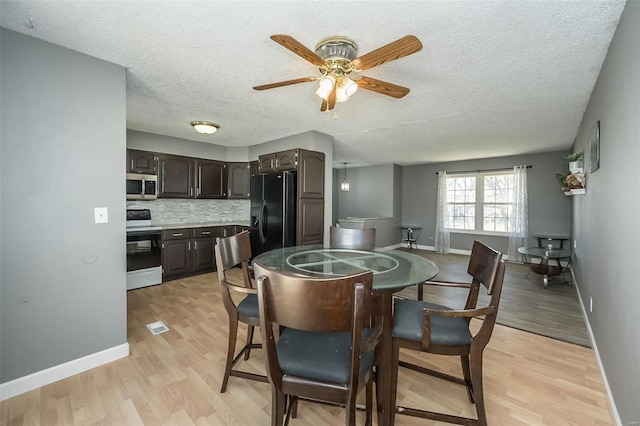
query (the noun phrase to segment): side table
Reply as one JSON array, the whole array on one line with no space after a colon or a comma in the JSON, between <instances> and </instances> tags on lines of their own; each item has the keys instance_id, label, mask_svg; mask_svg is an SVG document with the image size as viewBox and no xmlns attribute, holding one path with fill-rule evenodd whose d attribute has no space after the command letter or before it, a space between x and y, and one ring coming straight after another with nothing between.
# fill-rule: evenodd
<instances>
[{"instance_id":1,"label":"side table","mask_svg":"<svg viewBox=\"0 0 640 426\"><path fill-rule=\"evenodd\" d=\"M537 274L542 275L544 287L547 288L550 281L559 276L563 273L569 265L571 260L571 252L567 249L550 249L542 247L520 247L517 251L528 257L535 257L543 259L540 263L531 265L530 270ZM562 267L560 261L563 259L570 259L566 266ZM550 259L557 261L558 266L548 264Z\"/></svg>"}]
</instances>

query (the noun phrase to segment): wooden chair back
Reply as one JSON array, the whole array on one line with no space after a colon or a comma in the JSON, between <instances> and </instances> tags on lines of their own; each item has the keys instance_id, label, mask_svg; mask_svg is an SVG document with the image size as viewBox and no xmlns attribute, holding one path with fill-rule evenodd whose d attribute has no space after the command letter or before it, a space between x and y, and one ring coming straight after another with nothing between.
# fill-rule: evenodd
<instances>
[{"instance_id":1,"label":"wooden chair back","mask_svg":"<svg viewBox=\"0 0 640 426\"><path fill-rule=\"evenodd\" d=\"M356 284L363 284L362 304L359 321L362 321L365 311L370 311L364 306L371 306L373 272L369 271L345 277L335 278L313 278L279 272L256 263L253 268L257 277L268 277L267 291L262 295L258 291L259 303L264 296L264 307L267 311L268 320L281 326L294 328L300 330L318 332L335 332L350 331L353 326L353 314L356 302L354 291ZM364 324L369 325L367 320Z\"/></svg>"},{"instance_id":2,"label":"wooden chair back","mask_svg":"<svg viewBox=\"0 0 640 426\"><path fill-rule=\"evenodd\" d=\"M249 233L246 230L232 236L224 238L217 238L217 242L215 248L215 253L217 272L220 283L228 282L226 275L227 270L241 264L242 270L242 274L244 286L249 288L253 287L250 276L249 265L249 261L252 256Z\"/></svg>"},{"instance_id":3,"label":"wooden chair back","mask_svg":"<svg viewBox=\"0 0 640 426\"><path fill-rule=\"evenodd\" d=\"M499 264L502 257L501 253L482 243L476 240L474 241L467 271L472 278L466 304L464 309L471 309L476 307L477 303L480 285L485 287L489 295L493 294L493 289Z\"/></svg>"},{"instance_id":4,"label":"wooden chair back","mask_svg":"<svg viewBox=\"0 0 640 426\"><path fill-rule=\"evenodd\" d=\"M362 250L372 250L375 248L376 236L376 228L354 229L332 226L330 228L330 246L333 248L338 248Z\"/></svg>"}]
</instances>

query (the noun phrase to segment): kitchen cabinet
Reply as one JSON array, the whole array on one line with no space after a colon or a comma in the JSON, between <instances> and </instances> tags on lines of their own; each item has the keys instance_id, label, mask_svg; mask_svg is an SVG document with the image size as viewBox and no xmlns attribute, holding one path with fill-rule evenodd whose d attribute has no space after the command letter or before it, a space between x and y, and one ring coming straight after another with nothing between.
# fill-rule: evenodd
<instances>
[{"instance_id":1,"label":"kitchen cabinet","mask_svg":"<svg viewBox=\"0 0 640 426\"><path fill-rule=\"evenodd\" d=\"M253 161L252 160L249 164L249 175L250 177L257 176L259 173L259 161L257 160Z\"/></svg>"},{"instance_id":2,"label":"kitchen cabinet","mask_svg":"<svg viewBox=\"0 0 640 426\"><path fill-rule=\"evenodd\" d=\"M192 269L192 253L191 249L192 241L190 229L182 229L178 230L167 230L162 232L162 256L163 282L181 276L189 274Z\"/></svg>"},{"instance_id":3,"label":"kitchen cabinet","mask_svg":"<svg viewBox=\"0 0 640 426\"><path fill-rule=\"evenodd\" d=\"M225 162L213 160L197 159L195 161L196 167L195 198L214 199L227 198L227 166Z\"/></svg>"},{"instance_id":4,"label":"kitchen cabinet","mask_svg":"<svg viewBox=\"0 0 640 426\"><path fill-rule=\"evenodd\" d=\"M297 236L297 245L323 244L324 232L324 200L317 198L299 198L298 202Z\"/></svg>"},{"instance_id":5,"label":"kitchen cabinet","mask_svg":"<svg viewBox=\"0 0 640 426\"><path fill-rule=\"evenodd\" d=\"M156 163L157 159L155 153L151 152L135 150L127 150L127 173L153 174L157 174L157 167Z\"/></svg>"},{"instance_id":6,"label":"kitchen cabinet","mask_svg":"<svg viewBox=\"0 0 640 426\"><path fill-rule=\"evenodd\" d=\"M284 151L261 155L259 157L259 173L263 174L280 171L296 170L298 163L298 149L291 149Z\"/></svg>"},{"instance_id":7,"label":"kitchen cabinet","mask_svg":"<svg viewBox=\"0 0 640 426\"><path fill-rule=\"evenodd\" d=\"M203 227L193 229L194 236L193 241L193 247L192 272L203 272L210 271L215 269L215 260L214 249L216 242L216 237L220 237L224 236L224 227Z\"/></svg>"},{"instance_id":8,"label":"kitchen cabinet","mask_svg":"<svg viewBox=\"0 0 640 426\"><path fill-rule=\"evenodd\" d=\"M247 162L240 162L238 163L227 163L228 175L228 199L248 199L250 196L250 164Z\"/></svg>"},{"instance_id":9,"label":"kitchen cabinet","mask_svg":"<svg viewBox=\"0 0 640 426\"><path fill-rule=\"evenodd\" d=\"M195 163L194 158L161 154L158 157L158 179L159 183L158 194L158 198L193 198L194 194L194 173Z\"/></svg>"},{"instance_id":10,"label":"kitchen cabinet","mask_svg":"<svg viewBox=\"0 0 640 426\"><path fill-rule=\"evenodd\" d=\"M227 237L233 235L246 227L231 225L229 226L218 226L163 230L162 235L162 254L163 282L182 277L208 272L215 270L215 254L214 250L217 237Z\"/></svg>"},{"instance_id":11,"label":"kitchen cabinet","mask_svg":"<svg viewBox=\"0 0 640 426\"><path fill-rule=\"evenodd\" d=\"M298 198L324 198L324 177L325 173L324 169L325 157L324 153L300 149L298 152Z\"/></svg>"}]
</instances>

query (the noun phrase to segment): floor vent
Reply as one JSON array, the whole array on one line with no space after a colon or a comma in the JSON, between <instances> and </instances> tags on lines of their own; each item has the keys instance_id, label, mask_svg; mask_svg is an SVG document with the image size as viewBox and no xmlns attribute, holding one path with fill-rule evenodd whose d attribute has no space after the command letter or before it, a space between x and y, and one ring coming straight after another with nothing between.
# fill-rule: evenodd
<instances>
[{"instance_id":1,"label":"floor vent","mask_svg":"<svg viewBox=\"0 0 640 426\"><path fill-rule=\"evenodd\" d=\"M161 321L155 321L157 322L150 323L146 325L153 335L156 335L167 331L170 329Z\"/></svg>"}]
</instances>

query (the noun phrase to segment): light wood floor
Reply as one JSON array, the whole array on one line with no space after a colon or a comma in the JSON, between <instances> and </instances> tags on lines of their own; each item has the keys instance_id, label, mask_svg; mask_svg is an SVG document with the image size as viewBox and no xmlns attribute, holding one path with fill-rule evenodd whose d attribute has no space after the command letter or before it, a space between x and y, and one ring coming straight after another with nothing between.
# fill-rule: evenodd
<instances>
[{"instance_id":1,"label":"light wood floor","mask_svg":"<svg viewBox=\"0 0 640 426\"><path fill-rule=\"evenodd\" d=\"M232 377L225 395L218 393L224 365L227 336L227 317L221 302L215 274L207 274L128 292L128 332L131 356L13 398L0 403L0 425L267 425L270 418L270 385ZM613 425L593 350L511 328L498 325L485 353L485 392L490 425ZM426 408L474 416L474 408L467 400L465 390L459 386L400 369L398 404ZM310 426L344 424L344 409L301 402L298 416L290 425ZM416 357L406 351L401 356L405 359L457 373L459 368L455 357ZM263 359L259 349L241 366L248 371L264 372ZM162 319L171 330L154 337L144 325ZM430 421L397 415L397 425L434 425ZM362 424L364 416L359 412L358 424Z\"/></svg>"}]
</instances>

